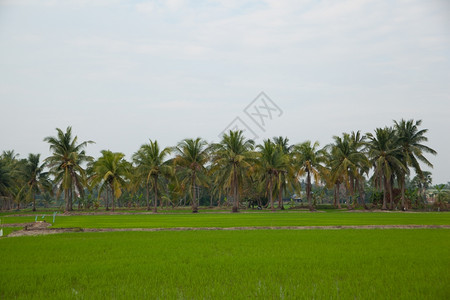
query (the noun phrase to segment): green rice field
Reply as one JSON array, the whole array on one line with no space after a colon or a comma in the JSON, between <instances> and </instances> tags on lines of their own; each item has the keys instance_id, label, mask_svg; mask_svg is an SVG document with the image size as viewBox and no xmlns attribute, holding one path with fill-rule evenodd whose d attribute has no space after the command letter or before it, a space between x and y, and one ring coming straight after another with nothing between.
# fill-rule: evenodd
<instances>
[{"instance_id":1,"label":"green rice field","mask_svg":"<svg viewBox=\"0 0 450 300\"><path fill-rule=\"evenodd\" d=\"M0 282L0 298L5 299L129 299L133 298L164 299L245 299L253 298L282 299L448 299L450 292L450 231L445 229L425 229L413 230L391 229L387 230L291 231L287 230L154 232L75 233L45 236L8 238L0 240L0 254L2 258Z\"/></svg>"},{"instance_id":2,"label":"green rice field","mask_svg":"<svg viewBox=\"0 0 450 300\"><path fill-rule=\"evenodd\" d=\"M71 227L92 228L162 228L185 227L235 227L266 226L304 226L359 225L450 225L450 213L413 213L391 212L325 212L321 213L299 212L267 212L265 213L240 213L236 214L226 213L206 213L194 214L190 213L178 214L137 214L115 215L90 215L56 216L54 227L63 228ZM26 223L35 221L35 216L18 217L12 216L2 216L3 223ZM47 215L43 218L39 215L37 220L45 220L50 223L54 220L52 215Z\"/></svg>"},{"instance_id":3,"label":"green rice field","mask_svg":"<svg viewBox=\"0 0 450 300\"><path fill-rule=\"evenodd\" d=\"M450 299L450 229L409 229L273 230L262 230L214 231L104 232L85 232L0 238L0 299L254 299ZM241 213L94 215L57 216L54 227L111 228L225 227L361 225L450 225L450 213L358 213L336 212L315 213L303 212L277 212L273 213ZM20 223L33 222L35 217L2 216L2 223ZM45 221L52 222L52 216L45 216ZM7 233L18 228L3 228Z\"/></svg>"}]
</instances>

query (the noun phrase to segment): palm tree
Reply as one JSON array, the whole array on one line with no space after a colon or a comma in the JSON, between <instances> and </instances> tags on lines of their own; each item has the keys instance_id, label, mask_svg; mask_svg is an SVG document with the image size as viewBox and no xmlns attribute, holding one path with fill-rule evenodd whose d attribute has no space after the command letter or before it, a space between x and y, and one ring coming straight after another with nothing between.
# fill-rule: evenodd
<instances>
[{"instance_id":1,"label":"palm tree","mask_svg":"<svg viewBox=\"0 0 450 300\"><path fill-rule=\"evenodd\" d=\"M273 211L275 210L274 206L273 195L275 185L279 179L279 174L285 170L289 162L287 155L285 155L281 147L271 141L270 139L264 140L263 144L256 146L259 150L259 170L265 183L271 209Z\"/></svg>"},{"instance_id":2,"label":"palm tree","mask_svg":"<svg viewBox=\"0 0 450 300\"><path fill-rule=\"evenodd\" d=\"M348 202L348 207L350 207L350 202L353 201L353 208L357 202L354 198L355 190L358 189L361 198L363 191L361 183L364 179L363 174L368 170L369 162L365 154L362 149L364 145L364 137L360 135L360 131L351 134L343 133L342 137L334 136L334 144L328 145L327 148L331 148L330 153L330 163L331 181L335 183L338 182L345 183L347 191L350 191L350 195L351 201Z\"/></svg>"},{"instance_id":3,"label":"palm tree","mask_svg":"<svg viewBox=\"0 0 450 300\"><path fill-rule=\"evenodd\" d=\"M8 200L8 199L10 195L10 188L12 187L13 183L12 177L9 169L7 165L3 160L4 159L0 159L0 196L3 200L2 210L3 209L10 209L10 204Z\"/></svg>"},{"instance_id":4,"label":"palm tree","mask_svg":"<svg viewBox=\"0 0 450 300\"><path fill-rule=\"evenodd\" d=\"M438 153L429 147L422 144L424 142L429 141L425 134L428 130L426 129L418 130L422 122L421 119L415 122L412 119L407 121L403 119L398 122L394 121L395 125L394 126L398 139L398 143L400 144L405 166L412 167L419 176L423 176L419 161L426 164L427 166L432 168L433 166L425 157L423 154L428 153L435 155ZM406 210L405 203L405 173L401 174L399 184L401 188L401 205L403 210Z\"/></svg>"},{"instance_id":5,"label":"palm tree","mask_svg":"<svg viewBox=\"0 0 450 300\"><path fill-rule=\"evenodd\" d=\"M40 154L29 154L28 158L25 165L24 171L24 175L26 180L26 184L25 189L27 193L31 198L33 202L33 211L36 211L36 202L35 195L45 191L52 191L52 185L49 178L49 173L44 171L45 166L45 162L40 165Z\"/></svg>"},{"instance_id":6,"label":"palm tree","mask_svg":"<svg viewBox=\"0 0 450 300\"><path fill-rule=\"evenodd\" d=\"M279 178L277 187L278 193L278 205L280 209L284 209L282 197L284 191L285 193L289 184L294 189L299 185L295 175L295 168L293 168L292 159L292 153L293 145L289 145L289 138L280 136L278 137L273 137L273 141L277 146L281 148L286 160L289 160L286 164L284 169L279 174Z\"/></svg>"},{"instance_id":7,"label":"palm tree","mask_svg":"<svg viewBox=\"0 0 450 300\"><path fill-rule=\"evenodd\" d=\"M14 200L17 204L17 208L20 209L21 202L26 200L25 195L23 192L24 187L26 184L25 171L25 167L27 160L18 158L19 155L12 150L8 151L3 151L1 157L3 164L4 168L3 174L4 182L0 183L0 189L4 191L2 192L5 204L5 209L12 209Z\"/></svg>"},{"instance_id":8,"label":"palm tree","mask_svg":"<svg viewBox=\"0 0 450 300\"><path fill-rule=\"evenodd\" d=\"M434 186L434 189L437 191L434 193L435 199L435 205L437 205L439 209L444 209L446 205L445 205L448 200L450 195L449 191L445 190L446 186L445 184L441 184Z\"/></svg>"},{"instance_id":9,"label":"palm tree","mask_svg":"<svg viewBox=\"0 0 450 300\"><path fill-rule=\"evenodd\" d=\"M169 154L170 154L171 150L170 148L165 148L161 151L157 141L149 140L149 143L142 145L138 151L133 155L133 159L137 167L137 171L141 178L145 179L145 182L147 194L147 210L150 210L149 199L148 201L149 191L149 185L150 181L152 181L154 192L154 205L153 212L157 212L158 187L158 183L161 176L166 177L170 176L171 170L167 160L166 159Z\"/></svg>"},{"instance_id":10,"label":"palm tree","mask_svg":"<svg viewBox=\"0 0 450 300\"><path fill-rule=\"evenodd\" d=\"M74 189L83 195L86 178L85 170L83 169L82 164L93 159L87 155L83 149L89 144L94 143L91 141L85 141L78 144L78 139L76 135L73 139L72 136L72 128L68 126L65 133L57 127L57 137L44 137L44 141L49 143L52 155L45 159L45 161L50 169L50 173L54 175L54 180L59 186L59 192L64 191L65 204L65 211L73 211L72 202Z\"/></svg>"},{"instance_id":11,"label":"palm tree","mask_svg":"<svg viewBox=\"0 0 450 300\"><path fill-rule=\"evenodd\" d=\"M417 188L419 199L420 197L422 201L422 205L424 203L426 198L425 194L427 189L432 185L432 176L431 172L427 171L423 171L421 176L417 174L412 180L412 184Z\"/></svg>"},{"instance_id":12,"label":"palm tree","mask_svg":"<svg viewBox=\"0 0 450 300\"><path fill-rule=\"evenodd\" d=\"M233 203L232 212L238 212L239 202L239 192L247 171L252 165L252 161L254 161L253 148L254 142L245 138L242 131L232 131L230 130L228 134L224 134L221 142L212 146L213 150L213 158L214 166L212 171L218 174L216 182L221 181L223 188L231 190L233 195Z\"/></svg>"},{"instance_id":13,"label":"palm tree","mask_svg":"<svg viewBox=\"0 0 450 300\"><path fill-rule=\"evenodd\" d=\"M300 176L306 173L306 192L309 206L310 210L313 210L312 199L312 193L311 176L313 177L316 183L320 180L322 174L325 170L324 164L326 159L326 152L322 149L318 149L319 145L317 141L313 144L309 141L305 142L294 146L293 152L294 158L294 163L298 170L298 175Z\"/></svg>"},{"instance_id":14,"label":"palm tree","mask_svg":"<svg viewBox=\"0 0 450 300\"><path fill-rule=\"evenodd\" d=\"M101 150L102 156L98 160L93 163L92 168L93 175L91 178L91 182L92 186L100 185L99 192L99 196L104 189L108 187L111 192L112 200L112 211L115 211L115 199L117 199L121 196L123 187L126 187L130 169L130 165L124 158L125 154L106 150ZM107 198L106 202L108 202Z\"/></svg>"},{"instance_id":15,"label":"palm tree","mask_svg":"<svg viewBox=\"0 0 450 300\"><path fill-rule=\"evenodd\" d=\"M368 154L372 165L374 166L374 173L373 177L376 185L379 187L383 187L384 192L383 195L383 202L382 209L387 209L386 197L389 192L392 210L394 202L392 189L393 175L402 172L407 172L407 168L402 162L402 153L400 148L397 143L395 133L393 129L389 127L377 128L374 135L368 132L367 136L369 140L368 144L369 150Z\"/></svg>"},{"instance_id":16,"label":"palm tree","mask_svg":"<svg viewBox=\"0 0 450 300\"><path fill-rule=\"evenodd\" d=\"M207 185L208 179L206 175L207 171L205 165L209 159L207 143L199 137L195 139L186 139L181 142L174 148L176 156L173 162L177 169L181 180L180 184L189 188L192 198L191 204L193 213L198 213L198 206L196 200L196 190L198 185Z\"/></svg>"}]
</instances>

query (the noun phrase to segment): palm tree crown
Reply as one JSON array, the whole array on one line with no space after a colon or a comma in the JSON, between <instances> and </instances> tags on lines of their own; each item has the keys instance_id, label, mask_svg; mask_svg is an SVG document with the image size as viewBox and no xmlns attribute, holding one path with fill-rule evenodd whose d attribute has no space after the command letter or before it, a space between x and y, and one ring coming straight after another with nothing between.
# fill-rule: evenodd
<instances>
[{"instance_id":1,"label":"palm tree crown","mask_svg":"<svg viewBox=\"0 0 450 300\"><path fill-rule=\"evenodd\" d=\"M109 188L112 196L112 210L115 211L115 200L121 196L122 192L122 188L126 186L126 181L129 175L130 165L124 158L126 156L122 153L114 152L107 150L101 151L102 155L98 160L93 163L92 169L93 175L91 178L91 183L93 186L98 185L100 186L99 193L99 197L104 188Z\"/></svg>"},{"instance_id":2,"label":"palm tree crown","mask_svg":"<svg viewBox=\"0 0 450 300\"><path fill-rule=\"evenodd\" d=\"M66 204L65 211L72 211L72 201L74 187L82 196L83 192L83 188L86 178L85 170L83 169L82 164L93 159L87 155L83 149L93 141L87 141L77 144L78 137L76 136L72 139L72 129L69 125L64 133L60 128L57 128L57 137L51 137L51 136L44 138L44 141L49 143L52 155L45 159L45 161L50 169L50 171L55 177L55 181L60 187L59 192L64 191Z\"/></svg>"},{"instance_id":3,"label":"palm tree crown","mask_svg":"<svg viewBox=\"0 0 450 300\"><path fill-rule=\"evenodd\" d=\"M407 171L406 167L402 162L402 155L401 150L396 141L395 131L389 127L377 128L374 135L368 132L367 136L369 140L368 145L369 149L368 156L374 168L374 180L378 186L382 186L384 190L383 197L383 204L382 209L387 209L386 202L386 196L389 192L392 207L393 203L393 197L392 188L393 176L396 174Z\"/></svg>"},{"instance_id":4,"label":"palm tree crown","mask_svg":"<svg viewBox=\"0 0 450 300\"><path fill-rule=\"evenodd\" d=\"M306 173L306 192L309 206L311 210L313 209L312 202L312 194L311 175L314 179L316 183L319 181L324 170L323 164L326 158L325 152L323 149L319 149L319 142L314 142L313 144L309 141L305 142L294 146L293 154L294 156L294 163L298 169L298 175L300 176Z\"/></svg>"},{"instance_id":5,"label":"palm tree crown","mask_svg":"<svg viewBox=\"0 0 450 300\"><path fill-rule=\"evenodd\" d=\"M259 162L258 167L263 180L267 188L267 192L271 209L274 210L273 195L274 188L275 184L282 185L278 182L280 179L280 173L284 172L286 168L289 161L287 155L283 152L283 148L268 139L261 144L256 147L259 149Z\"/></svg>"},{"instance_id":6,"label":"palm tree crown","mask_svg":"<svg viewBox=\"0 0 450 300\"><path fill-rule=\"evenodd\" d=\"M255 159L252 151L254 143L252 140L245 139L242 131L232 131L230 130L228 134L224 134L221 142L212 146L213 150L213 158L214 166L212 170L218 173L216 180L222 183L223 188L230 189L233 195L233 205L232 212L237 212L239 205L239 189L245 178L246 171L251 167L251 162Z\"/></svg>"},{"instance_id":7,"label":"palm tree crown","mask_svg":"<svg viewBox=\"0 0 450 300\"><path fill-rule=\"evenodd\" d=\"M24 170L24 174L26 181L26 190L33 203L33 211L36 211L36 202L35 195L41 192L46 191L51 191L52 187L49 177L49 173L44 171L45 166L46 166L45 162L40 165L40 154L29 154L28 158L26 162Z\"/></svg>"},{"instance_id":8,"label":"palm tree crown","mask_svg":"<svg viewBox=\"0 0 450 300\"><path fill-rule=\"evenodd\" d=\"M158 186L158 179L162 176L168 177L170 175L171 171L170 165L168 164L167 157L171 152L171 148L165 148L161 150L157 141L149 140L149 143L142 145L138 151L133 155L133 160L137 166L137 170L140 177L143 178L146 186L147 194L147 209L150 209L148 197L149 184L151 180L152 181L154 192L154 198L155 196L153 212L157 212Z\"/></svg>"},{"instance_id":9,"label":"palm tree crown","mask_svg":"<svg viewBox=\"0 0 450 300\"><path fill-rule=\"evenodd\" d=\"M199 137L195 139L186 139L179 143L174 149L176 154L174 161L175 166L178 168L181 179L183 185L190 187L192 211L194 213L198 212L198 206L196 202L196 191L197 185L207 185L208 179L206 175L207 171L205 165L209 159L207 143Z\"/></svg>"},{"instance_id":10,"label":"palm tree crown","mask_svg":"<svg viewBox=\"0 0 450 300\"><path fill-rule=\"evenodd\" d=\"M436 155L436 151L421 143L428 141L428 139L424 134L429 130L425 129L419 130L419 127L423 121L406 120L402 119L400 122L394 121L394 126L398 140L397 140L403 154L404 165L408 167L412 167L419 176L423 176L423 174L419 161L425 163L429 168L434 166L425 158L424 153L428 153ZM402 209L405 210L405 174L400 174L399 179L401 190Z\"/></svg>"}]
</instances>

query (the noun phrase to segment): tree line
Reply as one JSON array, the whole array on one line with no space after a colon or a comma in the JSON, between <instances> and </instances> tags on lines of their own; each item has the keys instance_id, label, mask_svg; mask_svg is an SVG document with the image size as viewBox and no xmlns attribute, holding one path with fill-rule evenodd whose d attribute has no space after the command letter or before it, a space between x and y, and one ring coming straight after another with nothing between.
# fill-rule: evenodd
<instances>
[{"instance_id":1,"label":"tree line","mask_svg":"<svg viewBox=\"0 0 450 300\"><path fill-rule=\"evenodd\" d=\"M216 199L218 206L223 201L230 206L232 212L237 212L244 203L255 203L273 210L277 201L279 209L284 209L283 199L287 194L292 198L305 196L310 210L315 206L313 189L318 185L333 192L333 206L340 208L344 201L348 208L367 207L368 203L366 193L369 185L380 198L381 209L410 209L413 197L407 187L411 170L415 172L416 193L423 199L426 187L431 183L431 173L422 171L421 164L434 167L425 154L435 155L436 151L425 144L427 129L420 128L421 121L403 119L390 126L377 128L372 132L364 134L359 131L333 136L333 142L322 147L316 142L307 141L291 145L287 137L275 137L258 144L244 136L240 130L224 133L221 142L208 144L203 138L185 139L173 147L161 148L158 142L151 139L137 150L128 162L123 153L103 150L98 160L86 154L86 149L93 141L78 141L78 137L73 135L71 126L64 131L58 128L55 136L44 137L44 141L49 144L51 155L41 161L40 154L31 154L22 160L12 151L4 151L0 158L0 194L3 211L32 202L36 211L36 197L63 197L66 211L72 211L74 200L80 203L87 193L103 199L107 209L115 210L117 202L125 192L130 197L145 197L146 208L157 213L158 205L189 203L193 212L198 212L200 189L206 190L211 200Z\"/></svg>"}]
</instances>

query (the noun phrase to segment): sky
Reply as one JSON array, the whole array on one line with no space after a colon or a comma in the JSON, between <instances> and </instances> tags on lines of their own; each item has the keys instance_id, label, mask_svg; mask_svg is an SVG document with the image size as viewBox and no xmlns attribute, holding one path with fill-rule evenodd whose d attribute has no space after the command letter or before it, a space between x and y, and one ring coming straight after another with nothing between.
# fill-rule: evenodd
<instances>
[{"instance_id":1,"label":"sky","mask_svg":"<svg viewBox=\"0 0 450 300\"><path fill-rule=\"evenodd\" d=\"M450 182L450 1L441 0L415 1L384 0L340 1L295 1L285 0L249 1L241 0L191 1L51 0L0 0L0 150L14 150L24 158L30 153L40 153L44 157L49 155L48 145L42 139L56 135L56 129L71 126L80 141L91 140L96 142L86 149L88 154L98 158L102 149L125 153L128 158L143 144L156 139L163 146L173 146L183 139L201 137L210 142L217 142L223 130L239 128L258 142L276 136L287 136L292 144L308 140L319 141L322 146L332 142L332 136L352 131L371 132L378 127L391 126L394 120L406 119L423 120L421 128L427 128L428 145L438 152L438 156L426 155L433 164L433 184Z\"/></svg>"}]
</instances>

